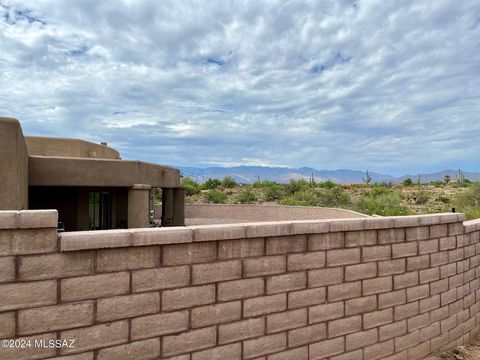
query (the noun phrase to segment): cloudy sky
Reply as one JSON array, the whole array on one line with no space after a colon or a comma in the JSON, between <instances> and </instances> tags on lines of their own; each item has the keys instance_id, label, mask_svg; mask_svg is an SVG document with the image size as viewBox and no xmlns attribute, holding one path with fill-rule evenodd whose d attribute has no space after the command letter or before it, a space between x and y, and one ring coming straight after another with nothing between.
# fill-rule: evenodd
<instances>
[{"instance_id":1,"label":"cloudy sky","mask_svg":"<svg viewBox=\"0 0 480 360\"><path fill-rule=\"evenodd\" d=\"M123 1L16 1L0 0L0 115L18 117L26 135L77 137L97 142L106 141L121 152L123 157L180 166L223 166L246 165L362 169L399 175L408 172L443 170L448 168L480 171L480 0L425 0L221 1Z\"/></svg>"}]
</instances>

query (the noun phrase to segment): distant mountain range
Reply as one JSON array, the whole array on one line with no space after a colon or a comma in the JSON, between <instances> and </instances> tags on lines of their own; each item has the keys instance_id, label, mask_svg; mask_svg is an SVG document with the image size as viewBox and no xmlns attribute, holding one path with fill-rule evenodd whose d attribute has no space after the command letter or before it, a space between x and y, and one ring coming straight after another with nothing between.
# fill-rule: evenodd
<instances>
[{"instance_id":1,"label":"distant mountain range","mask_svg":"<svg viewBox=\"0 0 480 360\"><path fill-rule=\"evenodd\" d=\"M179 167L184 177L190 177L199 182L203 182L209 178L213 178L222 179L227 176L232 176L238 183L252 183L259 180L265 180L283 183L289 182L292 179L304 179L308 180L312 177L317 181L321 181L330 180L337 183L362 183L365 175L364 171L346 169L332 170L318 170L310 167L294 168L274 167L252 166L239 166L235 167L211 167L207 168L185 167ZM373 172L369 172L373 182L401 182L409 177L416 182L419 176L422 183L438 180L442 181L447 174L452 180L456 179L457 170L445 170L439 172L423 174L410 174L398 177ZM465 178L473 181L480 180L480 172L464 172Z\"/></svg>"}]
</instances>

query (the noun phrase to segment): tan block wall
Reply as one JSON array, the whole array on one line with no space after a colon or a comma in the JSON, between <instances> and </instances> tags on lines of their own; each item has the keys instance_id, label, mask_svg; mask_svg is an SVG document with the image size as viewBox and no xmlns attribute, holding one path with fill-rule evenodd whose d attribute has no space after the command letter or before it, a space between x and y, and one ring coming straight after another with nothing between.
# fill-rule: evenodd
<instances>
[{"instance_id":1,"label":"tan block wall","mask_svg":"<svg viewBox=\"0 0 480 360\"><path fill-rule=\"evenodd\" d=\"M351 210L332 208L304 206L291 206L258 204L185 204L185 215L186 225L226 224L233 223L274 221L307 220L330 219L351 218L365 218L369 216ZM155 207L155 218L160 220L161 214L161 205L157 204Z\"/></svg>"},{"instance_id":2,"label":"tan block wall","mask_svg":"<svg viewBox=\"0 0 480 360\"><path fill-rule=\"evenodd\" d=\"M41 359L66 356L70 359L169 359L173 360L248 359L262 360L343 359L422 359L430 354L468 343L480 328L480 221L463 222L463 214L344 220L279 222L170 228L65 233L58 237L52 230L56 224L55 212L0 212L0 339L40 339L75 340L73 348L26 347L22 349L0 348L0 359Z\"/></svg>"}]
</instances>

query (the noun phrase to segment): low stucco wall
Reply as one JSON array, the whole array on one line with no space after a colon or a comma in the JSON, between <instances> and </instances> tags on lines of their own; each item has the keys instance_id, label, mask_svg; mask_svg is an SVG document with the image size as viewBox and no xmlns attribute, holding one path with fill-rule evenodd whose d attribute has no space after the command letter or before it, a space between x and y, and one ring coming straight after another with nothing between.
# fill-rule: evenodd
<instances>
[{"instance_id":1,"label":"low stucco wall","mask_svg":"<svg viewBox=\"0 0 480 360\"><path fill-rule=\"evenodd\" d=\"M479 221L463 223L463 214L444 214L423 216L313 221L299 221L67 233L56 235L56 211L0 212L0 338L29 340L46 339L68 341L63 347L0 348L0 359L37 359L77 354L76 359L167 359L173 360L282 359L356 359L421 359L433 353L467 343L480 329L480 260Z\"/></svg>"},{"instance_id":2,"label":"low stucco wall","mask_svg":"<svg viewBox=\"0 0 480 360\"><path fill-rule=\"evenodd\" d=\"M228 224L233 223L275 221L304 220L332 219L347 218L365 218L369 216L353 211L344 209L306 206L292 206L261 204L186 204L185 209L186 225ZM161 205L155 205L155 218L159 219L161 215Z\"/></svg>"}]
</instances>

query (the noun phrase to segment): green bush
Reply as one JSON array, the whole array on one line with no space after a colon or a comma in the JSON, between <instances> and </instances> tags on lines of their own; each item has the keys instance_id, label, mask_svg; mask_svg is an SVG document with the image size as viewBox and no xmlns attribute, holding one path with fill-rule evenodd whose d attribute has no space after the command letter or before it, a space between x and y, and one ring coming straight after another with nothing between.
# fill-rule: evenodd
<instances>
[{"instance_id":1,"label":"green bush","mask_svg":"<svg viewBox=\"0 0 480 360\"><path fill-rule=\"evenodd\" d=\"M224 188L234 188L238 186L238 184L234 179L234 178L230 176L226 176L222 181L222 184Z\"/></svg>"},{"instance_id":2,"label":"green bush","mask_svg":"<svg viewBox=\"0 0 480 360\"><path fill-rule=\"evenodd\" d=\"M222 184L222 182L221 181L217 179L213 179L209 178L202 186L203 189L215 189L221 186Z\"/></svg>"},{"instance_id":3,"label":"green bush","mask_svg":"<svg viewBox=\"0 0 480 360\"><path fill-rule=\"evenodd\" d=\"M237 195L236 200L237 202L241 203L245 203L256 202L257 200L256 194L252 191L252 189L248 187L249 188L245 188Z\"/></svg>"},{"instance_id":4,"label":"green bush","mask_svg":"<svg viewBox=\"0 0 480 360\"><path fill-rule=\"evenodd\" d=\"M413 186L413 184L414 184L412 179L410 178L408 178L404 180L403 183L404 186Z\"/></svg>"},{"instance_id":5,"label":"green bush","mask_svg":"<svg viewBox=\"0 0 480 360\"><path fill-rule=\"evenodd\" d=\"M264 195L264 200L267 201L275 201L280 199L283 197L283 193L279 185L274 184L265 188Z\"/></svg>"},{"instance_id":6,"label":"green bush","mask_svg":"<svg viewBox=\"0 0 480 360\"><path fill-rule=\"evenodd\" d=\"M429 193L426 191L420 191L415 194L415 203L418 205L422 205L427 203L430 197Z\"/></svg>"},{"instance_id":7,"label":"green bush","mask_svg":"<svg viewBox=\"0 0 480 360\"><path fill-rule=\"evenodd\" d=\"M217 204L224 203L227 201L227 195L224 193L220 191L216 190L210 190L205 194L205 198L208 203L213 203Z\"/></svg>"},{"instance_id":8,"label":"green bush","mask_svg":"<svg viewBox=\"0 0 480 360\"><path fill-rule=\"evenodd\" d=\"M282 205L295 205L310 206L333 207L350 207L350 199L347 193L339 187L336 187L332 189L306 189L298 191L282 200L278 203Z\"/></svg>"},{"instance_id":9,"label":"green bush","mask_svg":"<svg viewBox=\"0 0 480 360\"><path fill-rule=\"evenodd\" d=\"M252 184L253 187L256 188L265 188L273 186L279 186L279 184L275 182L271 181L264 180L262 181L257 181Z\"/></svg>"},{"instance_id":10,"label":"green bush","mask_svg":"<svg viewBox=\"0 0 480 360\"><path fill-rule=\"evenodd\" d=\"M431 181L430 184L437 188L439 188L443 186L443 182L438 180L434 181Z\"/></svg>"},{"instance_id":11,"label":"green bush","mask_svg":"<svg viewBox=\"0 0 480 360\"><path fill-rule=\"evenodd\" d=\"M310 186L309 185L304 179L297 180L293 179L291 179L289 183L284 186L287 194L293 194L302 190Z\"/></svg>"},{"instance_id":12,"label":"green bush","mask_svg":"<svg viewBox=\"0 0 480 360\"><path fill-rule=\"evenodd\" d=\"M449 204L451 202L450 198L446 197L447 196L440 195L437 199L437 201L441 202L445 204Z\"/></svg>"},{"instance_id":13,"label":"green bush","mask_svg":"<svg viewBox=\"0 0 480 360\"><path fill-rule=\"evenodd\" d=\"M475 219L480 217L480 182L477 181L472 183L465 191L457 195L454 202L457 211L465 213L467 219Z\"/></svg>"},{"instance_id":14,"label":"green bush","mask_svg":"<svg viewBox=\"0 0 480 360\"><path fill-rule=\"evenodd\" d=\"M182 185L185 189L186 195L189 196L191 196L200 193L201 189L199 184L195 181L192 179L188 177L182 178L182 182L181 180Z\"/></svg>"},{"instance_id":15,"label":"green bush","mask_svg":"<svg viewBox=\"0 0 480 360\"><path fill-rule=\"evenodd\" d=\"M326 180L326 181L318 183L317 186L321 188L330 189L332 189L337 187L339 186L330 180Z\"/></svg>"},{"instance_id":16,"label":"green bush","mask_svg":"<svg viewBox=\"0 0 480 360\"><path fill-rule=\"evenodd\" d=\"M401 204L401 197L399 193L395 191L387 189L383 187L378 186L373 188L370 192L362 197L357 204L356 207L358 211L371 215L375 214L385 216L404 215L408 215L408 208Z\"/></svg>"}]
</instances>

